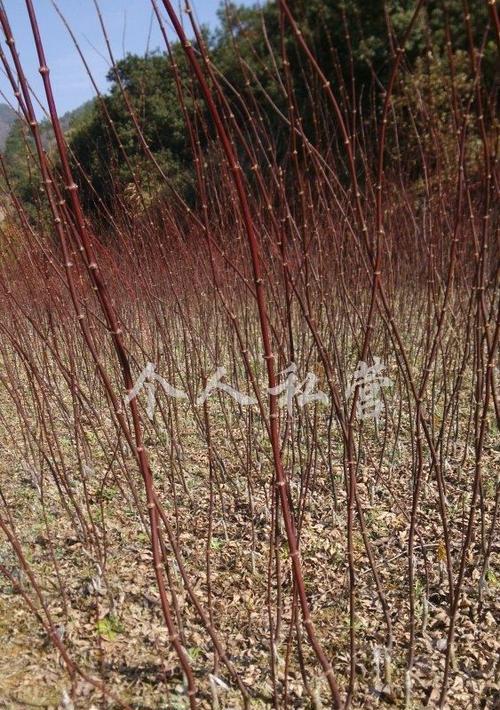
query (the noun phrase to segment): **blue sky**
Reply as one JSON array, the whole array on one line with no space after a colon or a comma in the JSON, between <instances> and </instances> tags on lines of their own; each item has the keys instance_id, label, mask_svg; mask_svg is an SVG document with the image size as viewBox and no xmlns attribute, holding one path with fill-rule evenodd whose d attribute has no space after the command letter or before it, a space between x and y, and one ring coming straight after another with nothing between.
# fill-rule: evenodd
<instances>
[{"instance_id":1,"label":"blue sky","mask_svg":"<svg viewBox=\"0 0 500 710\"><path fill-rule=\"evenodd\" d=\"M71 40L53 7L51 0L33 0L43 38L59 114L77 107L94 95L90 81ZM156 20L152 21L150 0L100 0L100 6L116 58L120 58L126 52L143 54L148 46L148 35L150 49L163 47ZM107 86L106 77L109 67L104 40L100 29L92 0L57 0L59 7L76 35L100 89L105 90ZM24 0L3 0L14 34L25 72L37 95L43 96L35 52ZM216 23L216 12L221 0L193 0L192 4L200 22L214 27ZM2 72L0 79L0 88L12 102L12 93ZM5 102L4 98L0 95L0 102ZM2 35L2 45L6 49ZM183 3L175 2L176 7Z\"/></svg>"}]
</instances>

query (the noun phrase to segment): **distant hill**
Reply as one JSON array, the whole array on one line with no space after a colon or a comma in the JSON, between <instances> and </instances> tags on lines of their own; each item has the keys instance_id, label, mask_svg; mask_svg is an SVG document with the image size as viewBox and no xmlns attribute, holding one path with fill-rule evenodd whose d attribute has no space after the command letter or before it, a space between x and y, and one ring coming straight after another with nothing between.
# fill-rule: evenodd
<instances>
[{"instance_id":1,"label":"distant hill","mask_svg":"<svg viewBox=\"0 0 500 710\"><path fill-rule=\"evenodd\" d=\"M6 140L12 126L17 119L17 115L14 110L6 104L2 103L0 105L0 150L3 151L5 147Z\"/></svg>"},{"instance_id":2,"label":"distant hill","mask_svg":"<svg viewBox=\"0 0 500 710\"><path fill-rule=\"evenodd\" d=\"M0 104L0 150L4 156L5 164L11 185L16 191L18 196L25 205L33 205L39 192L39 182L40 178L34 143L30 130L25 121L20 119L14 111L4 104ZM94 101L90 100L79 107L60 116L61 126L67 137L93 110ZM55 149L55 138L51 123L46 119L42 119L39 124L39 128L43 147L49 153Z\"/></svg>"},{"instance_id":3,"label":"distant hill","mask_svg":"<svg viewBox=\"0 0 500 710\"><path fill-rule=\"evenodd\" d=\"M65 132L73 127L87 115L91 112L96 100L94 99L90 99L74 109L69 111L62 115L60 117L61 126Z\"/></svg>"},{"instance_id":4,"label":"distant hill","mask_svg":"<svg viewBox=\"0 0 500 710\"><path fill-rule=\"evenodd\" d=\"M95 103L95 99L91 99L74 109L69 111L59 116L61 128L66 135L72 129L91 112ZM55 145L55 138L51 123L47 120L40 121L40 128L43 146L46 150L50 150Z\"/></svg>"},{"instance_id":5,"label":"distant hill","mask_svg":"<svg viewBox=\"0 0 500 710\"><path fill-rule=\"evenodd\" d=\"M7 104L0 104L0 151L5 151L7 139L10 133L19 117ZM83 119L87 113L91 111L95 100L91 99L75 109L67 112L60 116L60 122L64 133L66 133L77 124L79 120ZM45 149L49 150L53 145L55 141L53 130L49 120L44 119L40 121L40 128L42 143Z\"/></svg>"}]
</instances>

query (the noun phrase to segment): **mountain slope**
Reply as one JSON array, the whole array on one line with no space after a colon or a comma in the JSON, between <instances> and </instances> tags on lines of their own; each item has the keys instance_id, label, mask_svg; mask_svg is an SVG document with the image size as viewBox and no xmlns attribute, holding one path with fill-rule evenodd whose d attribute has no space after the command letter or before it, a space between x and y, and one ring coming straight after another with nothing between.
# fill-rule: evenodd
<instances>
[{"instance_id":1,"label":"mountain slope","mask_svg":"<svg viewBox=\"0 0 500 710\"><path fill-rule=\"evenodd\" d=\"M0 150L3 151L5 147L6 140L11 128L17 117L17 115L7 104L1 103L0 106Z\"/></svg>"}]
</instances>

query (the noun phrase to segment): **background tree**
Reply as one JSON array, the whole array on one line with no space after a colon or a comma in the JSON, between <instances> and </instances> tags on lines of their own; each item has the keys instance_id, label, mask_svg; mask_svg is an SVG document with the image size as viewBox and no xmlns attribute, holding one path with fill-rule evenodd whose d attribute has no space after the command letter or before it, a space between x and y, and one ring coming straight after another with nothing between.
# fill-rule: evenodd
<instances>
[{"instance_id":1,"label":"background tree","mask_svg":"<svg viewBox=\"0 0 500 710\"><path fill-rule=\"evenodd\" d=\"M123 96L124 91L151 152L173 187L189 201L195 200L194 177L191 149L169 57L159 51L144 56L126 55L108 75L110 90L102 102L92 101L62 118L76 166L80 167L80 185L87 208L104 203L108 209L141 183L141 204L150 204L164 188L164 180L151 168ZM287 154L289 146L288 105L282 68L284 59L290 63L287 76L296 97L304 133L319 146L328 148L331 161L342 151L336 149L338 127L331 111L324 105L322 88L313 76L275 1L259 7L241 7L233 3L220 7L218 28L211 33L205 28L202 33L227 100L242 130L252 131L247 116L255 118L255 111L267 123L278 163ZM371 4L356 0L297 0L291 7L307 41L331 83L342 110L354 134L362 130L367 152L376 145L378 114L396 46L414 10L414 0L377 0ZM394 93L394 110L398 112L398 135L388 132L387 150L406 157L409 179L419 180L419 144L431 150L437 139L445 147L454 143L445 137L454 129L447 98L452 70L457 74L457 101L474 109L473 85L462 0L427 1L406 46L404 66ZM469 7L474 44L485 48L482 56L486 117L489 124L494 122L494 93L496 89L495 64L496 48L493 37L487 34L488 16L486 4L481 0L470 0ZM37 191L22 142L20 124L16 124L6 147L8 162L25 201L32 202ZM192 82L183 58L182 48L174 42L171 49L183 84L185 109L198 119L198 137L207 148L210 131L203 130L203 110L195 101ZM46 148L51 151L52 137L48 123L44 132ZM419 107L435 104L431 119ZM478 139L473 124L467 133L471 142Z\"/></svg>"}]
</instances>

